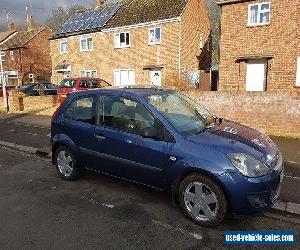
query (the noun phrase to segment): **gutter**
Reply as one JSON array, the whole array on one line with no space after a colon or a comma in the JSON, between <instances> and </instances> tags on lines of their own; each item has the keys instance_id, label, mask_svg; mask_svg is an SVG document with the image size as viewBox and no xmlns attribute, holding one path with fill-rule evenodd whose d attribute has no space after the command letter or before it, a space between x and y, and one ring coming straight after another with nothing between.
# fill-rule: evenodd
<instances>
[{"instance_id":1,"label":"gutter","mask_svg":"<svg viewBox=\"0 0 300 250\"><path fill-rule=\"evenodd\" d=\"M97 33L105 33L118 31L145 27L163 24L166 23L176 22L180 22L181 18L179 17L175 17L173 18L166 19L160 20L147 22L136 24L129 25L125 26L121 26L112 28L105 28L101 30L101 29L88 30L79 32L67 33L55 36L54 36L48 40L53 40L57 40L63 38L71 37L81 35Z\"/></svg>"}]
</instances>

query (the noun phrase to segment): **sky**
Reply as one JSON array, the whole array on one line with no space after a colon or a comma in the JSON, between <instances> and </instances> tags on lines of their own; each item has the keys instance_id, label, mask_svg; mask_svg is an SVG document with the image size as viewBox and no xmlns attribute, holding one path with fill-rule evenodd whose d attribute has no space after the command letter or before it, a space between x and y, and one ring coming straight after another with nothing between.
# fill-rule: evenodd
<instances>
[{"instance_id":1,"label":"sky","mask_svg":"<svg viewBox=\"0 0 300 250\"><path fill-rule=\"evenodd\" d=\"M89 6L95 6L95 0L0 0L0 31L6 30L7 24L7 20L5 11L5 7L10 14L9 16L10 20L18 24L26 23L26 5L30 6L29 9L29 14L33 16L34 20L39 21L37 22L43 23L51 13L52 9L59 7L67 7L74 4L77 4Z\"/></svg>"}]
</instances>

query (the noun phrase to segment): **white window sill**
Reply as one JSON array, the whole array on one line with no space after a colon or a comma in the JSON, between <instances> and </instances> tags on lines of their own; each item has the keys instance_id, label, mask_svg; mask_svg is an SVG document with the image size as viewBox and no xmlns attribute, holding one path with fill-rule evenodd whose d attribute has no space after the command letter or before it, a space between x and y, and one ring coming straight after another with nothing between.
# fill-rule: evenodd
<instances>
[{"instance_id":1,"label":"white window sill","mask_svg":"<svg viewBox=\"0 0 300 250\"><path fill-rule=\"evenodd\" d=\"M120 49L127 48L131 48L131 46L123 46L121 47L115 47L115 49Z\"/></svg>"},{"instance_id":2,"label":"white window sill","mask_svg":"<svg viewBox=\"0 0 300 250\"><path fill-rule=\"evenodd\" d=\"M156 42L158 43L148 43L148 46L157 45L161 45L161 42Z\"/></svg>"},{"instance_id":3,"label":"white window sill","mask_svg":"<svg viewBox=\"0 0 300 250\"><path fill-rule=\"evenodd\" d=\"M270 25L270 22L266 23L260 23L252 24L248 23L247 26L248 27L255 27L266 26Z\"/></svg>"},{"instance_id":4,"label":"white window sill","mask_svg":"<svg viewBox=\"0 0 300 250\"><path fill-rule=\"evenodd\" d=\"M90 52L94 50L92 49L90 50L80 50L80 52Z\"/></svg>"},{"instance_id":5,"label":"white window sill","mask_svg":"<svg viewBox=\"0 0 300 250\"><path fill-rule=\"evenodd\" d=\"M60 54L67 54L69 52L60 52Z\"/></svg>"}]
</instances>

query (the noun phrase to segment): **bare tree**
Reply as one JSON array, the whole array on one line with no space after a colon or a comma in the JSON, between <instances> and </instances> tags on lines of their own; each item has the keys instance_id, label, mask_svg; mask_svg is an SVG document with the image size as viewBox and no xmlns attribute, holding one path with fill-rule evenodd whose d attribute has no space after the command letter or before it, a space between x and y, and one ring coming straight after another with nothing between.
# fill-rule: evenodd
<instances>
[{"instance_id":1,"label":"bare tree","mask_svg":"<svg viewBox=\"0 0 300 250\"><path fill-rule=\"evenodd\" d=\"M215 1L216 0L206 0L206 4L208 9L210 21L211 22L212 34L212 44L211 42L212 48L212 64L218 64L219 62L219 50L220 30L220 12L221 14L220 8Z\"/></svg>"},{"instance_id":2,"label":"bare tree","mask_svg":"<svg viewBox=\"0 0 300 250\"><path fill-rule=\"evenodd\" d=\"M58 7L58 8L52 10L52 13L46 22L46 25L52 29L54 33L68 20L73 16L81 12L88 11L86 10L90 10L90 8L85 6L79 5L72 5L72 6L66 9L62 7Z\"/></svg>"}]
</instances>

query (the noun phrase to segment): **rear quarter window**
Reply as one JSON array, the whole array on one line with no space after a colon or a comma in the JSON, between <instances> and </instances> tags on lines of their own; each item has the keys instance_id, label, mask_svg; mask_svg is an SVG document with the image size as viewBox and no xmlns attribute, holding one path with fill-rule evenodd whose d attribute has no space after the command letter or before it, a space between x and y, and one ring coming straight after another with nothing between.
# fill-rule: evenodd
<instances>
[{"instance_id":1,"label":"rear quarter window","mask_svg":"<svg viewBox=\"0 0 300 250\"><path fill-rule=\"evenodd\" d=\"M99 86L99 82L96 80L81 80L79 86L81 88L88 88L86 89L93 88L98 88Z\"/></svg>"},{"instance_id":2,"label":"rear quarter window","mask_svg":"<svg viewBox=\"0 0 300 250\"><path fill-rule=\"evenodd\" d=\"M94 98L92 97L85 97L83 98L79 98L74 100L66 109L64 113L64 117L68 119L74 120L86 123L93 124L95 123L94 109L93 108Z\"/></svg>"}]
</instances>

